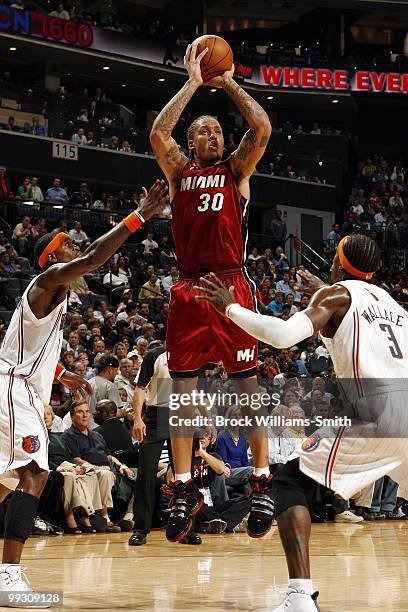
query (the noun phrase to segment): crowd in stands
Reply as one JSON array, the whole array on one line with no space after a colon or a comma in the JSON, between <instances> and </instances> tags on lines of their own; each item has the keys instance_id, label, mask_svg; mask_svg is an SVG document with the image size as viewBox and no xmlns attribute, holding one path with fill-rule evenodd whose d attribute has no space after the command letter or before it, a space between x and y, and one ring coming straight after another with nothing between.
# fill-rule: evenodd
<instances>
[{"instance_id":1,"label":"crowd in stands","mask_svg":"<svg viewBox=\"0 0 408 612\"><path fill-rule=\"evenodd\" d=\"M408 245L408 187L406 183L406 163L401 159L394 164L389 162L382 154L375 153L360 164L359 173L354 190L344 214L342 226L336 225L327 237L335 246L341 238L342 230L346 232L352 227L361 227L374 233L381 233L383 245L387 247L398 247L404 250Z\"/></svg>"}]
</instances>

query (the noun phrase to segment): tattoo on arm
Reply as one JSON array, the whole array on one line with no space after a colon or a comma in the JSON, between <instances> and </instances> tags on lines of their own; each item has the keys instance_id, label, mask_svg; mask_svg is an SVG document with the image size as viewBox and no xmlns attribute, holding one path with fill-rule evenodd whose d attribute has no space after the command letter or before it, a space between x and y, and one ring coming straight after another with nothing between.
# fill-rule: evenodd
<instances>
[{"instance_id":1,"label":"tattoo on arm","mask_svg":"<svg viewBox=\"0 0 408 612\"><path fill-rule=\"evenodd\" d=\"M264 135L260 137L258 143L258 138L256 133L254 129L250 128L244 135L241 142L236 154L238 160L245 161L247 157L253 153L258 148L266 148L267 142L268 144L269 137Z\"/></svg>"},{"instance_id":2,"label":"tattoo on arm","mask_svg":"<svg viewBox=\"0 0 408 612\"><path fill-rule=\"evenodd\" d=\"M176 144L172 145L165 155L166 161L166 163L170 166L178 166L182 158L182 154L181 154L179 146Z\"/></svg>"},{"instance_id":3,"label":"tattoo on arm","mask_svg":"<svg viewBox=\"0 0 408 612\"><path fill-rule=\"evenodd\" d=\"M234 81L230 79L223 87L226 92L234 102L249 125L255 129L260 119L263 118L269 119L265 110L243 89Z\"/></svg>"},{"instance_id":4,"label":"tattoo on arm","mask_svg":"<svg viewBox=\"0 0 408 612\"><path fill-rule=\"evenodd\" d=\"M196 91L197 87L192 81L188 80L181 89L169 102L161 111L155 121L154 127L161 132L165 140L168 140L184 109Z\"/></svg>"}]
</instances>

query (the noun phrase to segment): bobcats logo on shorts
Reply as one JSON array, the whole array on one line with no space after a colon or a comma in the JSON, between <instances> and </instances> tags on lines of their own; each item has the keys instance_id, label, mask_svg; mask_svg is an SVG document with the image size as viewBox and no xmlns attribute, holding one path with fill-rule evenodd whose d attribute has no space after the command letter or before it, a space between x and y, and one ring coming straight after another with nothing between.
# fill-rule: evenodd
<instances>
[{"instance_id":1,"label":"bobcats logo on shorts","mask_svg":"<svg viewBox=\"0 0 408 612\"><path fill-rule=\"evenodd\" d=\"M315 450L319 445L320 441L320 436L316 433L314 433L305 440L302 445L302 449L306 452L311 452Z\"/></svg>"},{"instance_id":2,"label":"bobcats logo on shorts","mask_svg":"<svg viewBox=\"0 0 408 612\"><path fill-rule=\"evenodd\" d=\"M24 437L22 441L22 446L24 451L31 454L37 452L40 448L40 441L38 436L30 435L25 437Z\"/></svg>"}]
</instances>

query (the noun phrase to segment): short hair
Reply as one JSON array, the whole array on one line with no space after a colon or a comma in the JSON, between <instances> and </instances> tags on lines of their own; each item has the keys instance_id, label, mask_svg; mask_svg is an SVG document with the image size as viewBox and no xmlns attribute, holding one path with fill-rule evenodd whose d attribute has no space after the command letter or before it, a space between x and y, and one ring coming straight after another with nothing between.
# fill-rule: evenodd
<instances>
[{"instance_id":1,"label":"short hair","mask_svg":"<svg viewBox=\"0 0 408 612\"><path fill-rule=\"evenodd\" d=\"M88 406L88 403L86 399L82 398L82 399L75 400L71 402L69 409L69 411L71 418L75 415L75 408L79 406L85 404Z\"/></svg>"},{"instance_id":2,"label":"short hair","mask_svg":"<svg viewBox=\"0 0 408 612\"><path fill-rule=\"evenodd\" d=\"M350 264L362 272L374 272L378 270L380 266L381 258L380 250L376 242L371 238L362 234L351 234L343 245L343 252ZM346 273L347 276L354 278L353 275Z\"/></svg>"},{"instance_id":3,"label":"short hair","mask_svg":"<svg viewBox=\"0 0 408 612\"><path fill-rule=\"evenodd\" d=\"M126 313L130 313L133 310L137 308L137 306L136 302L131 301L130 303L129 301L125 308Z\"/></svg>"}]
</instances>

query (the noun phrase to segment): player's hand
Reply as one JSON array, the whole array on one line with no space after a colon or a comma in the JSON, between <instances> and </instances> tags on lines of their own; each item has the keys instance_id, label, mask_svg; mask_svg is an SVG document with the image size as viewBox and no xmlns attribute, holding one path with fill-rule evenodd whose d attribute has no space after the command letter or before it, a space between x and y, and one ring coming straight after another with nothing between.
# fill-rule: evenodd
<instances>
[{"instance_id":1,"label":"player's hand","mask_svg":"<svg viewBox=\"0 0 408 612\"><path fill-rule=\"evenodd\" d=\"M218 88L223 88L225 84L233 79L233 75L235 70L235 65L233 64L231 69L225 72L221 75L214 78L210 80L205 82L204 85L207 86Z\"/></svg>"},{"instance_id":2,"label":"player's hand","mask_svg":"<svg viewBox=\"0 0 408 612\"><path fill-rule=\"evenodd\" d=\"M224 315L226 307L230 304L236 302L234 291L234 287L227 288L214 273L210 273L208 276L200 278L201 286L194 286L195 289L205 294L203 295L195 295L196 299L200 300L204 300L208 302L219 312Z\"/></svg>"},{"instance_id":3,"label":"player's hand","mask_svg":"<svg viewBox=\"0 0 408 612\"><path fill-rule=\"evenodd\" d=\"M195 40L193 43L188 45L184 58L184 65L188 73L190 79L192 80L199 86L203 84L203 81L201 73L201 60L208 51L207 47L199 54L197 56L197 50L198 44Z\"/></svg>"},{"instance_id":4,"label":"player's hand","mask_svg":"<svg viewBox=\"0 0 408 612\"><path fill-rule=\"evenodd\" d=\"M301 269L296 272L302 278L303 284L295 286L295 290L307 294L312 295L316 292L321 288L328 285L319 278L307 270L301 270Z\"/></svg>"},{"instance_id":5,"label":"player's hand","mask_svg":"<svg viewBox=\"0 0 408 612\"><path fill-rule=\"evenodd\" d=\"M93 394L93 390L89 382L81 376L72 372L66 370L62 375L59 380L63 385L67 387L73 392L73 396L78 398L82 398Z\"/></svg>"},{"instance_id":6,"label":"player's hand","mask_svg":"<svg viewBox=\"0 0 408 612\"><path fill-rule=\"evenodd\" d=\"M133 433L133 436L139 443L143 441L143 440L146 435L146 426L143 420L140 417L134 420L132 435Z\"/></svg>"},{"instance_id":7,"label":"player's hand","mask_svg":"<svg viewBox=\"0 0 408 612\"><path fill-rule=\"evenodd\" d=\"M164 208L170 202L167 194L168 188L164 180L157 179L148 192L145 187L142 187L143 195L140 201L140 205L138 210L145 220L149 219L153 216L161 212Z\"/></svg>"}]
</instances>

